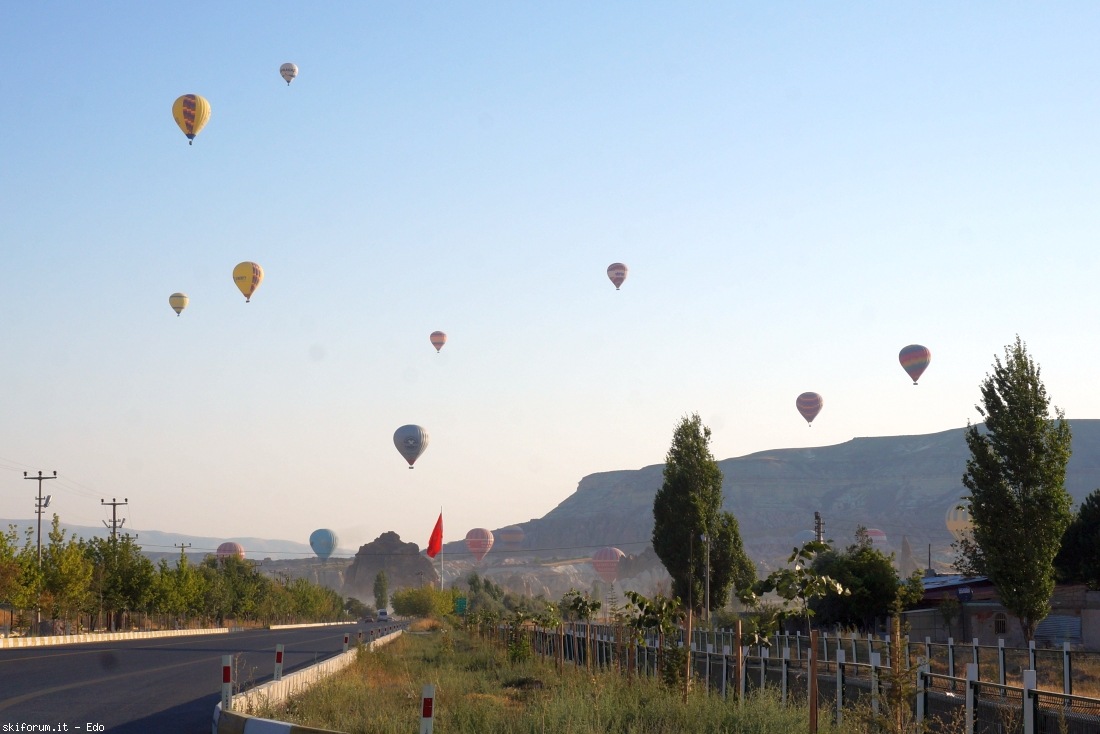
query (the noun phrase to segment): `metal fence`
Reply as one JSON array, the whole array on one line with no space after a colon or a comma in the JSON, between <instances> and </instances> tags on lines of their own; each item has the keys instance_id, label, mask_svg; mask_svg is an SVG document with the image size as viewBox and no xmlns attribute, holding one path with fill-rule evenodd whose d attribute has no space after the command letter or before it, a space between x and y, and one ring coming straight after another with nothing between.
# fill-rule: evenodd
<instances>
[{"instance_id":1,"label":"metal fence","mask_svg":"<svg viewBox=\"0 0 1100 734\"><path fill-rule=\"evenodd\" d=\"M838 722L856 702L878 715L889 690L893 658L900 655L899 666L916 690L908 713L928 731L963 731L969 734L1100 734L1100 699L1072 694L1075 653L1066 646L1061 650L1013 650L972 645L919 643L867 637L815 635L816 645L805 635L778 635L769 646L743 647L734 631L702 631L692 634L690 644L682 630L665 644L689 649L691 674L698 685L722 697L741 700L763 687L778 691L782 700L804 704L815 687L819 711ZM658 638L650 635L639 641L628 637L622 627L571 622L557 631L526 627L523 631L535 652L566 665L618 670L627 674L652 677L658 675L663 655ZM518 632L505 626L496 628L503 644ZM1060 677L1063 691L1041 689L1040 683L1051 684ZM810 686L811 659L817 670L816 686ZM1036 667L1015 670L1013 660Z\"/></svg>"}]
</instances>

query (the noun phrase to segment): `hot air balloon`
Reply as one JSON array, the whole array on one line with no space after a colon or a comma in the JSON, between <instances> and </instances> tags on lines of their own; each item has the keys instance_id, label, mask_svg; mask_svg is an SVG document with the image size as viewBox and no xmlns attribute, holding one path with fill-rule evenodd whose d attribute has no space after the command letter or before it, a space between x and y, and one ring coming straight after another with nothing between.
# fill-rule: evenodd
<instances>
[{"instance_id":1,"label":"hot air balloon","mask_svg":"<svg viewBox=\"0 0 1100 734\"><path fill-rule=\"evenodd\" d=\"M608 584L613 584L617 578L620 560L626 555L620 549L613 547L604 547L596 551L592 557L591 562L598 575Z\"/></svg>"},{"instance_id":2,"label":"hot air balloon","mask_svg":"<svg viewBox=\"0 0 1100 734\"><path fill-rule=\"evenodd\" d=\"M627 277L628 269L625 264L616 262L607 267L607 275L618 291Z\"/></svg>"},{"instance_id":3,"label":"hot air balloon","mask_svg":"<svg viewBox=\"0 0 1100 734\"><path fill-rule=\"evenodd\" d=\"M886 533L879 529L871 528L866 530L867 535L871 543L873 548L887 554L890 552L890 547L888 542Z\"/></svg>"},{"instance_id":4,"label":"hot air balloon","mask_svg":"<svg viewBox=\"0 0 1100 734\"><path fill-rule=\"evenodd\" d=\"M262 267L256 263L247 261L238 264L233 271L233 279L239 289L246 298L246 302L250 302L250 298L255 292L263 281L264 273Z\"/></svg>"},{"instance_id":5,"label":"hot air balloon","mask_svg":"<svg viewBox=\"0 0 1100 734\"><path fill-rule=\"evenodd\" d=\"M430 335L431 344L435 347L438 353L446 343L447 339L447 335L441 331L433 331Z\"/></svg>"},{"instance_id":6,"label":"hot air balloon","mask_svg":"<svg viewBox=\"0 0 1100 734\"><path fill-rule=\"evenodd\" d=\"M509 548L516 549L521 546L525 537L525 532L518 526L514 525L501 529L496 533L496 537Z\"/></svg>"},{"instance_id":7,"label":"hot air balloon","mask_svg":"<svg viewBox=\"0 0 1100 734\"><path fill-rule=\"evenodd\" d=\"M484 528L476 528L471 530L466 534L465 543L468 549L479 563L490 550L494 542L494 537L492 532Z\"/></svg>"},{"instance_id":8,"label":"hot air balloon","mask_svg":"<svg viewBox=\"0 0 1100 734\"><path fill-rule=\"evenodd\" d=\"M294 63L288 62L281 65L279 70L282 77L287 83L288 87L298 74L298 68Z\"/></svg>"},{"instance_id":9,"label":"hot air balloon","mask_svg":"<svg viewBox=\"0 0 1100 734\"><path fill-rule=\"evenodd\" d=\"M177 317L186 308L189 302L189 298L186 294L177 292L170 295L169 300L170 306L177 313Z\"/></svg>"},{"instance_id":10,"label":"hot air balloon","mask_svg":"<svg viewBox=\"0 0 1100 734\"><path fill-rule=\"evenodd\" d=\"M396 448L407 461L411 470L414 463L427 447L429 442L429 436L421 426L409 424L401 427L396 430L393 438Z\"/></svg>"},{"instance_id":11,"label":"hot air balloon","mask_svg":"<svg viewBox=\"0 0 1100 734\"><path fill-rule=\"evenodd\" d=\"M206 99L198 95L192 94L185 94L176 99L172 108L173 116L177 124L189 140L189 145L193 144L193 139L202 129L209 119L211 112L210 106Z\"/></svg>"},{"instance_id":12,"label":"hot air balloon","mask_svg":"<svg viewBox=\"0 0 1100 734\"><path fill-rule=\"evenodd\" d=\"M929 365L931 357L930 350L923 346L914 344L904 347L899 354L899 360L903 368L908 374L913 381L914 386L918 384L917 381Z\"/></svg>"},{"instance_id":13,"label":"hot air balloon","mask_svg":"<svg viewBox=\"0 0 1100 734\"><path fill-rule=\"evenodd\" d=\"M241 559L245 559L245 550L239 543L230 541L219 545L216 551L217 558L221 558L236 557Z\"/></svg>"},{"instance_id":14,"label":"hot air balloon","mask_svg":"<svg viewBox=\"0 0 1100 734\"><path fill-rule=\"evenodd\" d=\"M972 537L973 523L966 505L953 504L948 510L946 518L946 524L947 528L957 542Z\"/></svg>"},{"instance_id":15,"label":"hot air balloon","mask_svg":"<svg viewBox=\"0 0 1100 734\"><path fill-rule=\"evenodd\" d=\"M310 535L309 540L310 545L318 557L325 561L330 557L336 548L338 543L338 538L334 531L327 529L317 529Z\"/></svg>"},{"instance_id":16,"label":"hot air balloon","mask_svg":"<svg viewBox=\"0 0 1100 734\"><path fill-rule=\"evenodd\" d=\"M796 401L796 406L798 411L810 425L823 407L823 399L818 393L812 392L806 392L799 395Z\"/></svg>"}]
</instances>

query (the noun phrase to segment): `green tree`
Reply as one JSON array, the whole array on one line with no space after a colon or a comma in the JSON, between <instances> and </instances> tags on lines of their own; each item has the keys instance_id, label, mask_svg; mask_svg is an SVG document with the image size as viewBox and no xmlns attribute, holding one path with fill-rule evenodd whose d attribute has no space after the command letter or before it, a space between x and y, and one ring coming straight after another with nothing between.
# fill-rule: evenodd
<instances>
[{"instance_id":1,"label":"green tree","mask_svg":"<svg viewBox=\"0 0 1100 734\"><path fill-rule=\"evenodd\" d=\"M152 603L156 569L150 560L144 555L132 536L125 534L112 538L92 538L85 546L86 555L94 570L90 591L98 603L99 608L110 616L114 630L121 627L123 614L128 611L149 611Z\"/></svg>"},{"instance_id":2,"label":"green tree","mask_svg":"<svg viewBox=\"0 0 1100 734\"><path fill-rule=\"evenodd\" d=\"M757 616L751 629L746 636L755 644L769 645L768 638L777 631L781 623L788 618L805 618L809 632L809 619L814 613L810 605L813 600L831 594L844 595L850 593L844 586L829 576L813 569L812 564L817 555L831 550L824 542L810 541L795 550L788 559L788 566L777 570L738 593L739 600L744 604L761 609L762 613ZM778 606L762 604L761 596L773 593L781 599Z\"/></svg>"},{"instance_id":3,"label":"green tree","mask_svg":"<svg viewBox=\"0 0 1100 734\"><path fill-rule=\"evenodd\" d=\"M899 593L908 587L899 580L890 558L874 547L861 527L856 533L856 542L843 550L831 549L815 556L810 567L816 572L832 578L848 590L848 594L829 593L811 600L809 605L820 625L841 625L847 627L871 628L877 619L889 616L899 598ZM904 595L906 601L912 602Z\"/></svg>"},{"instance_id":4,"label":"green tree","mask_svg":"<svg viewBox=\"0 0 1100 734\"><path fill-rule=\"evenodd\" d=\"M388 579L384 570L380 570L374 579L373 592L376 607L379 611L387 608L389 600L389 596Z\"/></svg>"},{"instance_id":5,"label":"green tree","mask_svg":"<svg viewBox=\"0 0 1100 734\"><path fill-rule=\"evenodd\" d=\"M1054 563L1059 580L1074 583L1084 583L1094 588L1100 587L1100 488L1087 496L1075 513L1063 536L1060 549L1055 558Z\"/></svg>"},{"instance_id":6,"label":"green tree","mask_svg":"<svg viewBox=\"0 0 1100 734\"><path fill-rule=\"evenodd\" d=\"M1003 605L1019 619L1026 640L1032 640L1035 627L1047 614L1055 582L1053 562L1071 517L1071 498L1064 486L1066 468L1071 454L1071 431L1062 411L1055 406L1053 419L1049 417L1051 405L1036 362L1027 353L1026 346L1017 335L1015 343L1006 347L1004 362L996 356L993 371L981 384L982 402L975 407L984 420L984 432L979 425L969 425L964 436L971 453L962 482L971 494L965 498L973 525L972 536L958 542L959 556L956 565L965 573L987 576L997 589Z\"/></svg>"},{"instance_id":7,"label":"green tree","mask_svg":"<svg viewBox=\"0 0 1100 734\"><path fill-rule=\"evenodd\" d=\"M750 587L756 579L754 565L744 550L736 518L730 513L722 511L722 474L709 448L711 430L702 424L698 413L683 418L675 429L671 446L666 456L663 485L656 494L653 506L654 521L652 547L673 580L672 594L683 600L691 599L691 607L699 611L704 605L708 554L710 566L710 610L724 607L732 586L738 590Z\"/></svg>"},{"instance_id":8,"label":"green tree","mask_svg":"<svg viewBox=\"0 0 1100 734\"><path fill-rule=\"evenodd\" d=\"M48 535L48 543L43 547L42 560L42 575L43 579L42 608L54 620L73 620L90 605L90 584L92 576L92 565L87 559L81 543L74 537L66 537L66 531L60 527L59 516L54 513L51 529Z\"/></svg>"}]
</instances>

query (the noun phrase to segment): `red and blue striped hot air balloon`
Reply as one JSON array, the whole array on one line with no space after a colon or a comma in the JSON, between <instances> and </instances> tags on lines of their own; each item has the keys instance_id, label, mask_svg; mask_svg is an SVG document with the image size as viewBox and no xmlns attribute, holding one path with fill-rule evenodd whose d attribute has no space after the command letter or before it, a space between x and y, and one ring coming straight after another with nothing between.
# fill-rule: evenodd
<instances>
[{"instance_id":1,"label":"red and blue striped hot air balloon","mask_svg":"<svg viewBox=\"0 0 1100 734\"><path fill-rule=\"evenodd\" d=\"M468 532L465 539L465 543L470 553L475 557L476 561L480 563L493 545L494 541L493 533L487 529L483 528L474 528Z\"/></svg>"},{"instance_id":2,"label":"red and blue striped hot air balloon","mask_svg":"<svg viewBox=\"0 0 1100 734\"><path fill-rule=\"evenodd\" d=\"M931 357L930 350L921 345L914 344L904 347L899 354L899 360L901 365L913 381L914 386L918 384L917 381L929 365Z\"/></svg>"},{"instance_id":3,"label":"red and blue striped hot air balloon","mask_svg":"<svg viewBox=\"0 0 1100 734\"><path fill-rule=\"evenodd\" d=\"M613 584L618 576L619 565L622 558L625 557L625 553L619 549L614 547L604 547L596 551L591 560L592 565L602 580L609 584Z\"/></svg>"},{"instance_id":4,"label":"red and blue striped hot air balloon","mask_svg":"<svg viewBox=\"0 0 1100 734\"><path fill-rule=\"evenodd\" d=\"M821 395L815 392L804 392L797 397L796 402L796 407L798 411L810 425L812 422L823 407L823 399Z\"/></svg>"}]
</instances>

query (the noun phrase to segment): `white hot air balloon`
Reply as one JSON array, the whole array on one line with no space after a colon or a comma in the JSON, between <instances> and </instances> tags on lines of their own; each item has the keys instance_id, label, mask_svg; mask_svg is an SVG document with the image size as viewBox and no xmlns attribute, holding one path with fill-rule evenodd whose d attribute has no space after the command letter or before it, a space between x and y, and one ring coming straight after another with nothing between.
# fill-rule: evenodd
<instances>
[{"instance_id":1,"label":"white hot air balloon","mask_svg":"<svg viewBox=\"0 0 1100 734\"><path fill-rule=\"evenodd\" d=\"M288 87L298 74L298 68L294 63L288 62L281 65L280 70L280 74L287 83Z\"/></svg>"}]
</instances>

